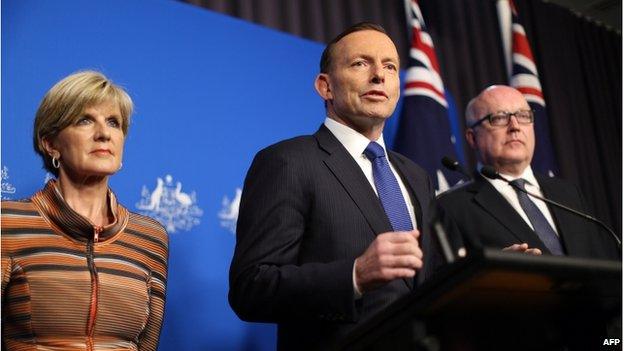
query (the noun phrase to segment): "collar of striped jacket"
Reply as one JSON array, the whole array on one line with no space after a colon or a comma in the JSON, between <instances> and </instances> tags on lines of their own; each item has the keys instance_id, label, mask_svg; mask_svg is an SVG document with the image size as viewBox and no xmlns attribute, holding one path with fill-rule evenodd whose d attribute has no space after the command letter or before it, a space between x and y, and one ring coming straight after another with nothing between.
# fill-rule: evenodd
<instances>
[{"instance_id":1,"label":"collar of striped jacket","mask_svg":"<svg viewBox=\"0 0 624 351\"><path fill-rule=\"evenodd\" d=\"M85 242L91 240L98 242L106 241L124 230L128 222L129 213L127 209L118 203L114 194L109 187L108 194L108 199L109 209L113 215L113 222L103 227L98 227L86 218L76 212L66 203L61 194L56 180L50 180L43 189L35 194L32 199L34 203L47 220L58 230L64 234L69 236L76 240Z\"/></svg>"}]
</instances>

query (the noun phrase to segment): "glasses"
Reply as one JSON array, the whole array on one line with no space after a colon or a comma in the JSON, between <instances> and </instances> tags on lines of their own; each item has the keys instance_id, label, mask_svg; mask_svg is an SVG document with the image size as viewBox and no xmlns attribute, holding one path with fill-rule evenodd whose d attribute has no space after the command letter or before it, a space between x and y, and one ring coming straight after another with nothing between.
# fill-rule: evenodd
<instances>
[{"instance_id":1,"label":"glasses","mask_svg":"<svg viewBox=\"0 0 624 351\"><path fill-rule=\"evenodd\" d=\"M489 114L480 119L472 124L469 128L473 128L488 120L490 125L494 127L499 127L508 126L511 120L511 116L515 116L518 123L523 125L532 124L534 121L534 110L519 110L515 112L498 112Z\"/></svg>"}]
</instances>

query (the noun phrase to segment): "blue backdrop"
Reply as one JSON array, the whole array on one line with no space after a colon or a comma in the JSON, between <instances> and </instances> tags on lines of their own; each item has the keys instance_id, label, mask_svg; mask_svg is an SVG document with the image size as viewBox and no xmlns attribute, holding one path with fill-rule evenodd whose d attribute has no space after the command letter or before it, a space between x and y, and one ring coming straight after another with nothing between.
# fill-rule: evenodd
<instances>
[{"instance_id":1,"label":"blue backdrop","mask_svg":"<svg viewBox=\"0 0 624 351\"><path fill-rule=\"evenodd\" d=\"M32 126L36 109L45 92L56 82L72 72L83 69L99 70L128 90L136 105L125 150L122 170L111 179L111 186L126 208L156 217L169 229L171 245L166 310L160 350L270 350L275 348L275 326L240 322L227 304L228 270L235 242L233 230L237 214L237 198L250 162L258 150L281 139L314 132L324 118L323 103L312 87L323 45L174 1L109 0L103 1L57 0L3 0L2 5L2 97L2 133L2 199L27 197L44 185L47 175L32 147ZM397 120L394 116L386 127L386 143L391 146Z\"/></svg>"}]
</instances>

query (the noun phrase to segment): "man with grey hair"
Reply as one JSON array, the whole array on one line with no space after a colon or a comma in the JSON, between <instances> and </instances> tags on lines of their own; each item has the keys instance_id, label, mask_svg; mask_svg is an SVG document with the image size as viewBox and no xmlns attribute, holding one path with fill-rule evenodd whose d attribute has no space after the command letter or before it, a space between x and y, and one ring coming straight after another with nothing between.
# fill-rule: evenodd
<instances>
[{"instance_id":1,"label":"man with grey hair","mask_svg":"<svg viewBox=\"0 0 624 351\"><path fill-rule=\"evenodd\" d=\"M525 194L503 180L486 178L479 174L475 180L441 195L438 200L440 215L454 241L462 241L469 247L491 247L537 255L546 254L611 259L619 259L618 249L609 234L599 230L596 224ZM535 117L522 93L508 86L496 85L485 89L469 103L466 109L466 126L465 136L470 147L476 151L480 166L490 166L505 178L528 191L587 213L587 208L580 191L576 186L557 178L549 178L533 172L530 166L535 147L535 137L533 123Z\"/></svg>"}]
</instances>

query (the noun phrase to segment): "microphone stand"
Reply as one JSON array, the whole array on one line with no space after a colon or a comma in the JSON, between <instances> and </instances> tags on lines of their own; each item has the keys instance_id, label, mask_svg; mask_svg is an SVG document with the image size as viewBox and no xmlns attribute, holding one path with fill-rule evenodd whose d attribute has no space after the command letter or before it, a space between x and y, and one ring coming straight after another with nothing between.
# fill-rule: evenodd
<instances>
[{"instance_id":1,"label":"microphone stand","mask_svg":"<svg viewBox=\"0 0 624 351\"><path fill-rule=\"evenodd\" d=\"M619 249L621 249L621 241L614 231L605 224L599 220L594 217L571 208L557 202L528 191L520 187L514 183L499 174L495 169L490 166L484 166L481 170L481 174L488 178L493 179L499 179L504 181L516 189L556 207L563 209L567 211L575 214L598 224L610 233L617 243Z\"/></svg>"}]
</instances>

